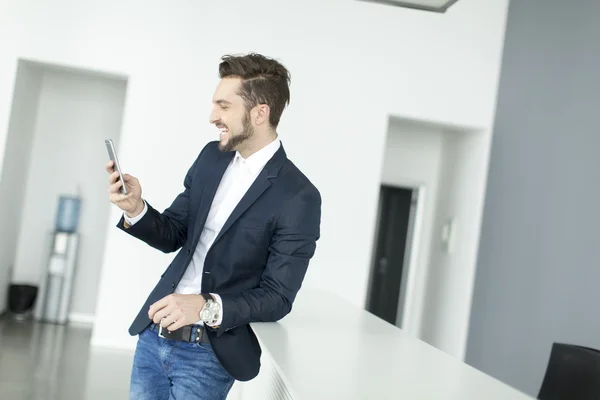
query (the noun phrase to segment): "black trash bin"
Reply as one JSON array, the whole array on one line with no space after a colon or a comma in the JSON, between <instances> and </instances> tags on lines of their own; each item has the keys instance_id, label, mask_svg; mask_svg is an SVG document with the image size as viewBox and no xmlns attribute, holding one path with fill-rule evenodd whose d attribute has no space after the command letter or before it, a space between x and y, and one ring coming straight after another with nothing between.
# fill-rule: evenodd
<instances>
[{"instance_id":1,"label":"black trash bin","mask_svg":"<svg viewBox=\"0 0 600 400\"><path fill-rule=\"evenodd\" d=\"M38 288L37 286L21 284L12 284L9 286L8 301L8 306L9 312L13 314L16 317L26 317L32 313L38 293Z\"/></svg>"}]
</instances>

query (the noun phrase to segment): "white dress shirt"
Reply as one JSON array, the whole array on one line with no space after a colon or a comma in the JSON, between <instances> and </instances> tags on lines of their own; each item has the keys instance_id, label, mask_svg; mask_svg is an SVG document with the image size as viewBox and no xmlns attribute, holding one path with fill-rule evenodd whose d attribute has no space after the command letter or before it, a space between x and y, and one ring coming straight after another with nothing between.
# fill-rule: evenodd
<instances>
[{"instance_id":1,"label":"white dress shirt","mask_svg":"<svg viewBox=\"0 0 600 400\"><path fill-rule=\"evenodd\" d=\"M217 190L210 209L197 246L194 252L193 257L175 291L179 294L200 294L205 258L215 239L234 209L255 180L266 164L274 155L281 146L280 140L278 138L246 159L244 159L238 151L227 168ZM146 204L141 214L134 218L124 217L129 225L133 225L141 219L147 212ZM222 320L222 314L227 311L222 309L219 320L211 326L219 326ZM222 302L219 294L212 294L221 306ZM201 324L200 320L196 324Z\"/></svg>"}]
</instances>

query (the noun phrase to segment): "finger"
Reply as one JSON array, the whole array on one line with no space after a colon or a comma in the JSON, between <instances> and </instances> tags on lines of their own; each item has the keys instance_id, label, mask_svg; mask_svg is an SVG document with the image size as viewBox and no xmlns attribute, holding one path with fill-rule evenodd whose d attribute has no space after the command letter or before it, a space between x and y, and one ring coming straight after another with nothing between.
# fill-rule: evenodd
<instances>
[{"instance_id":1,"label":"finger","mask_svg":"<svg viewBox=\"0 0 600 400\"><path fill-rule=\"evenodd\" d=\"M164 297L150 306L148 313L149 318L152 319L156 313L157 312L165 307L169 304L170 296L171 295Z\"/></svg>"},{"instance_id":2,"label":"finger","mask_svg":"<svg viewBox=\"0 0 600 400\"><path fill-rule=\"evenodd\" d=\"M115 183L109 186L109 193L117 193L121 192L118 190L123 186L123 182L119 180Z\"/></svg>"},{"instance_id":3,"label":"finger","mask_svg":"<svg viewBox=\"0 0 600 400\"><path fill-rule=\"evenodd\" d=\"M171 314L175 312L175 307L170 305L167 305L167 306L157 311L152 319L154 323L158 324L159 323L165 318L169 317Z\"/></svg>"},{"instance_id":4,"label":"finger","mask_svg":"<svg viewBox=\"0 0 600 400\"><path fill-rule=\"evenodd\" d=\"M179 329L187 324L183 315L181 315L172 325L168 326L168 330L170 331L174 331L178 329Z\"/></svg>"},{"instance_id":5,"label":"finger","mask_svg":"<svg viewBox=\"0 0 600 400\"><path fill-rule=\"evenodd\" d=\"M106 171L111 174L114 172L114 163L111 159L105 166Z\"/></svg>"},{"instance_id":6,"label":"finger","mask_svg":"<svg viewBox=\"0 0 600 400\"><path fill-rule=\"evenodd\" d=\"M125 182L133 182L137 181L137 179L129 174L125 174L123 175Z\"/></svg>"},{"instance_id":7,"label":"finger","mask_svg":"<svg viewBox=\"0 0 600 400\"><path fill-rule=\"evenodd\" d=\"M114 184L118 180L120 176L118 171L115 171L109 175L109 184Z\"/></svg>"},{"instance_id":8,"label":"finger","mask_svg":"<svg viewBox=\"0 0 600 400\"><path fill-rule=\"evenodd\" d=\"M109 198L110 202L115 203L113 204L118 204L125 201L129 200L133 195L131 192L125 195L118 193L110 193Z\"/></svg>"},{"instance_id":9,"label":"finger","mask_svg":"<svg viewBox=\"0 0 600 400\"><path fill-rule=\"evenodd\" d=\"M169 329L170 331L177 330L170 325L174 324L177 321L182 317L181 313L177 310L174 310L173 312L166 317L161 319L160 321L160 325L162 325L164 329L165 328Z\"/></svg>"}]
</instances>

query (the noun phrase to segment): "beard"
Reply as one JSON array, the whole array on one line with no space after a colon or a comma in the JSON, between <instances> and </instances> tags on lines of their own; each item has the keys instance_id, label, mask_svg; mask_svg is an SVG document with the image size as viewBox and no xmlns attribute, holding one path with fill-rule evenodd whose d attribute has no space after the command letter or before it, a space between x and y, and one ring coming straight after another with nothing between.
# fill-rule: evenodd
<instances>
[{"instance_id":1,"label":"beard","mask_svg":"<svg viewBox=\"0 0 600 400\"><path fill-rule=\"evenodd\" d=\"M219 142L219 147L220 151L224 152L228 152L232 151L237 150L239 146L249 139L253 137L254 133L254 129L250 122L250 114L251 113L247 112L244 117L242 122L243 128L241 132L234 135L230 134L229 140L223 145Z\"/></svg>"}]
</instances>

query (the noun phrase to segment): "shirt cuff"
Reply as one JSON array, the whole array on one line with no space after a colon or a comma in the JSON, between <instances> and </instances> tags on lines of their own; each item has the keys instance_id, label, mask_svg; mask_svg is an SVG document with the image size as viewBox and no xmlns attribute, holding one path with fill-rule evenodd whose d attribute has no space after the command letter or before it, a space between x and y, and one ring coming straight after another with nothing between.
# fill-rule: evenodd
<instances>
[{"instance_id":1,"label":"shirt cuff","mask_svg":"<svg viewBox=\"0 0 600 400\"><path fill-rule=\"evenodd\" d=\"M219 316L216 322L211 324L205 324L207 325L214 328L214 327L218 327L221 325L223 317L223 305L221 297L217 294L213 293L210 293L215 299L218 304L220 305L220 309Z\"/></svg>"},{"instance_id":2,"label":"shirt cuff","mask_svg":"<svg viewBox=\"0 0 600 400\"><path fill-rule=\"evenodd\" d=\"M147 213L148 209L147 204L144 200L144 208L142 212L137 216L133 218L129 218L125 213L123 215L125 220L129 226L132 226L133 225L143 218L143 216Z\"/></svg>"}]
</instances>

